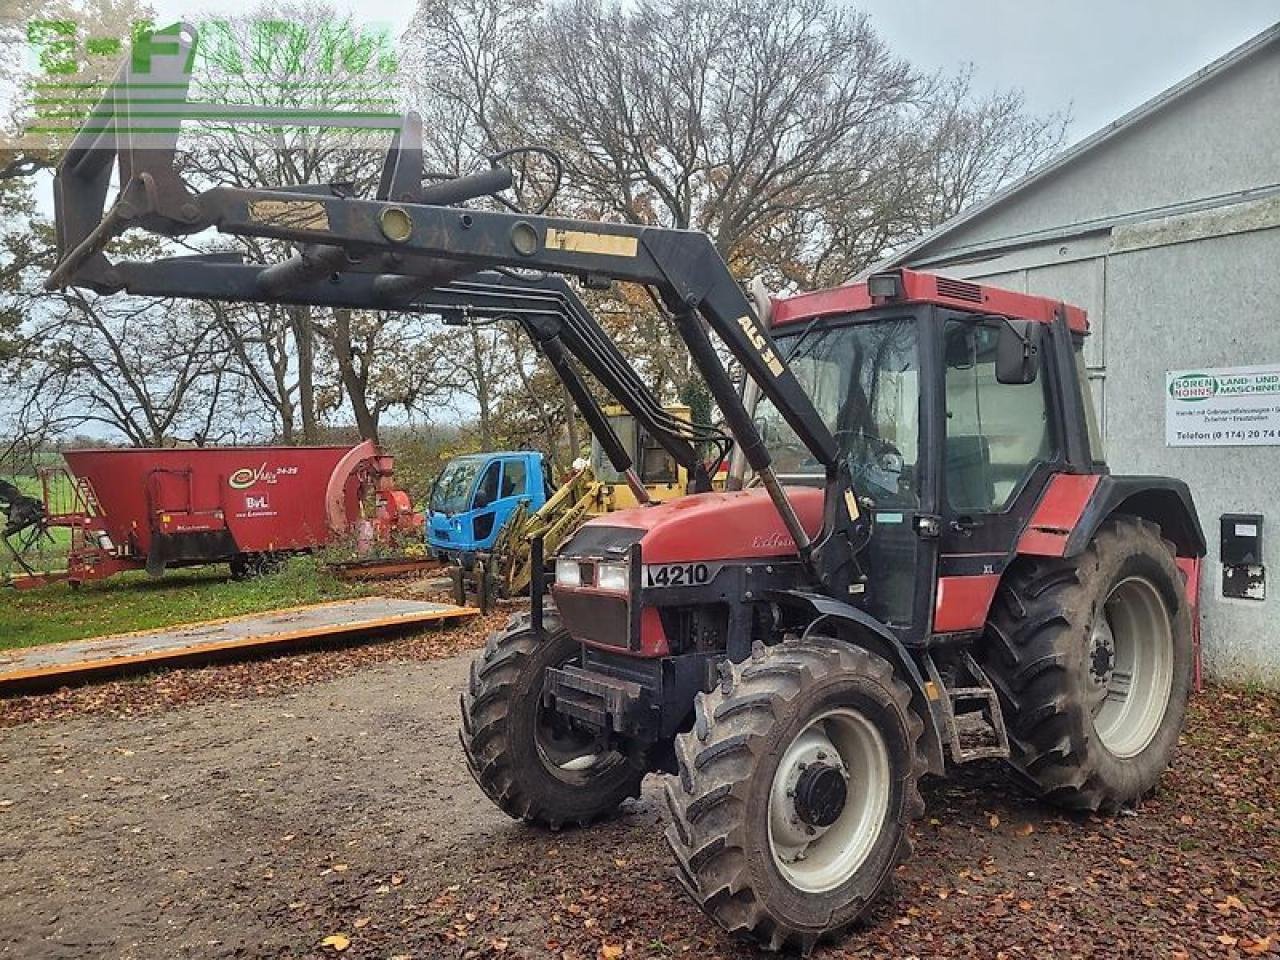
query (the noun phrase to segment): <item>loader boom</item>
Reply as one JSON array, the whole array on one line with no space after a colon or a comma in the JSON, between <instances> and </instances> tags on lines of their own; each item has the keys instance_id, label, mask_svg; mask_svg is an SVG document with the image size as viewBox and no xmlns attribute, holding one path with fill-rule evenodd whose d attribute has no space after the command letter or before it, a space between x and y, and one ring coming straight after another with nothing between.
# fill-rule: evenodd
<instances>
[{"instance_id":1,"label":"loader boom","mask_svg":"<svg viewBox=\"0 0 1280 960\"><path fill-rule=\"evenodd\" d=\"M766 489L814 580L827 583L852 577L853 554L866 536L846 475L840 474L834 437L782 357L710 238L700 232L446 206L509 184L502 171L430 185L422 181L421 121L409 114L391 146L376 199L359 198L336 186L189 189L174 168L178 132L134 134L136 113L117 99L128 95L133 67L126 62L85 130L76 136L55 175L59 257L48 281L50 289L72 285L140 294L378 309L412 309L482 270L522 270L573 276L589 282L624 281L650 287L665 306L744 457ZM770 456L708 334L714 333L826 471L827 501L819 544L834 547L825 563L812 556L814 546L773 470ZM110 241L132 227L167 236L191 235L212 227L225 234L283 241L297 245L300 254L281 264L250 264L233 255L111 263L103 253ZM194 29L170 28L171 52L153 56L149 78L184 83ZM584 309L578 319L591 338L581 337L579 359L598 358L607 335ZM113 159L122 185L114 204L104 210ZM683 463L688 453L667 447ZM618 396L630 410L636 398Z\"/></svg>"}]
</instances>

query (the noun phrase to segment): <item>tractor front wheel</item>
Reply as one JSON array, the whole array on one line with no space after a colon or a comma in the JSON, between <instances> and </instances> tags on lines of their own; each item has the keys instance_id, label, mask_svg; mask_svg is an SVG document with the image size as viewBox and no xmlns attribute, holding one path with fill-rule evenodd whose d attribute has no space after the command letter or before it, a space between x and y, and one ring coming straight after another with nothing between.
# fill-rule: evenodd
<instances>
[{"instance_id":1,"label":"tractor front wheel","mask_svg":"<svg viewBox=\"0 0 1280 960\"><path fill-rule=\"evenodd\" d=\"M1161 538L1159 526L1137 517L1118 515L1104 524L1086 550L1075 558L1025 560L1007 574L990 619L983 666L1000 693L1010 733L1011 761L1040 795L1061 806L1076 810L1113 810L1150 792L1170 761L1182 727L1192 672L1191 619L1172 546Z\"/></svg>"},{"instance_id":2,"label":"tractor front wheel","mask_svg":"<svg viewBox=\"0 0 1280 960\"><path fill-rule=\"evenodd\" d=\"M722 666L722 685L697 698L694 729L676 738L679 777L669 777L665 788L671 821L665 836L676 857L682 883L705 912L728 932L753 939L774 951L789 945L809 952L820 937L850 925L873 905L910 848L907 825L924 810L916 785L922 770L915 747L924 725L909 707L910 694L884 659L838 640L818 637L756 649L749 661Z\"/></svg>"},{"instance_id":3,"label":"tractor front wheel","mask_svg":"<svg viewBox=\"0 0 1280 960\"><path fill-rule=\"evenodd\" d=\"M638 797L645 770L633 764L630 758L601 744L599 738L541 702L545 670L577 662L581 648L549 613L540 632L533 629L527 616L513 618L505 630L491 635L482 654L472 662L468 688L461 698L462 718L461 739L470 772L486 795L510 817L557 829L566 824L584 825L610 813L627 797Z\"/></svg>"}]
</instances>

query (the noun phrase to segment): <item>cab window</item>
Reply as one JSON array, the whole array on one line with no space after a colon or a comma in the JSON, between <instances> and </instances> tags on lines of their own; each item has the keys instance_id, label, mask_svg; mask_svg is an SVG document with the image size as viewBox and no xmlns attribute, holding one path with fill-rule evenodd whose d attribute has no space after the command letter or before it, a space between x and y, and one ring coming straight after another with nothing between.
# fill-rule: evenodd
<instances>
[{"instance_id":1,"label":"cab window","mask_svg":"<svg viewBox=\"0 0 1280 960\"><path fill-rule=\"evenodd\" d=\"M511 459L504 462L501 490L502 499L524 495L526 486L526 471L524 461L517 459Z\"/></svg>"},{"instance_id":2,"label":"cab window","mask_svg":"<svg viewBox=\"0 0 1280 960\"><path fill-rule=\"evenodd\" d=\"M946 412L945 483L947 505L955 512L996 512L1006 508L1036 464L1052 458L1053 450L1048 420L1047 379L1043 372L1030 384L1000 384L996 378L996 354L999 325L949 319L944 329Z\"/></svg>"},{"instance_id":3,"label":"cab window","mask_svg":"<svg viewBox=\"0 0 1280 960\"><path fill-rule=\"evenodd\" d=\"M496 500L499 487L500 467L500 461L493 461L487 467L478 485L473 504L473 508L479 508L487 506Z\"/></svg>"},{"instance_id":4,"label":"cab window","mask_svg":"<svg viewBox=\"0 0 1280 960\"><path fill-rule=\"evenodd\" d=\"M597 480L605 484L618 484L625 483L625 477L615 469L599 442L593 436L592 449L592 469ZM632 416L623 414L608 417L609 422L619 439L624 449L630 452L633 458L637 449L637 426Z\"/></svg>"},{"instance_id":5,"label":"cab window","mask_svg":"<svg viewBox=\"0 0 1280 960\"><path fill-rule=\"evenodd\" d=\"M639 430L639 438L641 446L640 467L641 481L646 484L672 484L678 481L678 467L674 457L644 430Z\"/></svg>"}]
</instances>

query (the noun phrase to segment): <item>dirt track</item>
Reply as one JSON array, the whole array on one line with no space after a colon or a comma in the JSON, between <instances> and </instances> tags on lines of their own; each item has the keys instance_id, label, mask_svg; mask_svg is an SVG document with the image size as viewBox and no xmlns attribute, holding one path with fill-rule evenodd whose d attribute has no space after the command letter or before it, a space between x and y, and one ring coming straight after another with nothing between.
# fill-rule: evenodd
<instances>
[{"instance_id":1,"label":"dirt track","mask_svg":"<svg viewBox=\"0 0 1280 960\"><path fill-rule=\"evenodd\" d=\"M370 901L409 899L497 832L515 829L475 788L461 761L455 730L457 698L467 661L458 659L378 668L280 697L207 703L134 720L83 719L0 732L4 779L0 864L0 952L14 957L76 957L269 956L309 952L328 931L316 926L321 917L341 916Z\"/></svg>"},{"instance_id":2,"label":"dirt track","mask_svg":"<svg viewBox=\"0 0 1280 960\"><path fill-rule=\"evenodd\" d=\"M618 819L589 830L550 834L513 825L484 799L465 773L455 733L456 703L467 660L386 663L280 694L202 702L132 717L85 716L0 729L0 958L337 956L323 938L339 933L350 942L342 957L532 957L663 956L732 957L753 955L719 934L689 905L670 876L654 785ZM879 909L872 927L822 951L824 956L1145 957L1280 955L1280 840L1276 812L1280 699L1213 691L1195 708L1184 752L1159 794L1132 817L1079 821L1064 818L1009 789L997 764L927 788L928 814L917 830L917 851L898 879L899 899Z\"/></svg>"}]
</instances>

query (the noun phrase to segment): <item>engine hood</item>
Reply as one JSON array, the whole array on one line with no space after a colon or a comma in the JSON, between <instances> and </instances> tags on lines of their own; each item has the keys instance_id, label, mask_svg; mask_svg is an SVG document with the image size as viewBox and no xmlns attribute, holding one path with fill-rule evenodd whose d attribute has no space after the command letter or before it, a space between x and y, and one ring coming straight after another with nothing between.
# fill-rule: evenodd
<instances>
[{"instance_id":1,"label":"engine hood","mask_svg":"<svg viewBox=\"0 0 1280 960\"><path fill-rule=\"evenodd\" d=\"M618 511L588 520L560 551L560 556L617 555L633 543L640 542L645 564L722 560L794 557L796 547L768 493L762 487L745 491L700 493L659 504ZM787 487L787 491L806 532L813 537L820 531L824 491L809 487Z\"/></svg>"}]
</instances>

